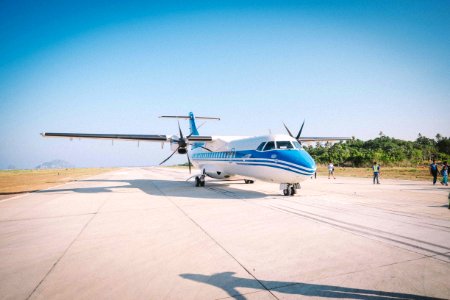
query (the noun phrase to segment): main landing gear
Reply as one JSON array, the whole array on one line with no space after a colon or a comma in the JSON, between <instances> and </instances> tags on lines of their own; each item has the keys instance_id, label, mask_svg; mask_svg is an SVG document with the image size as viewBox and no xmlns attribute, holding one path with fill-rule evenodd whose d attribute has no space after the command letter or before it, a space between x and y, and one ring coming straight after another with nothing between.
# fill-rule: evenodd
<instances>
[{"instance_id":1,"label":"main landing gear","mask_svg":"<svg viewBox=\"0 0 450 300\"><path fill-rule=\"evenodd\" d=\"M244 180L245 184L253 184L254 182L255 181L251 180L246 179Z\"/></svg>"},{"instance_id":2,"label":"main landing gear","mask_svg":"<svg viewBox=\"0 0 450 300\"><path fill-rule=\"evenodd\" d=\"M296 184L280 184L280 190L282 190L284 196L293 196L297 193L296 190L301 188L299 183L294 183Z\"/></svg>"},{"instance_id":3,"label":"main landing gear","mask_svg":"<svg viewBox=\"0 0 450 300\"><path fill-rule=\"evenodd\" d=\"M205 175L199 175L201 176L196 176L195 179L195 186L198 187L204 187L205 185Z\"/></svg>"}]
</instances>

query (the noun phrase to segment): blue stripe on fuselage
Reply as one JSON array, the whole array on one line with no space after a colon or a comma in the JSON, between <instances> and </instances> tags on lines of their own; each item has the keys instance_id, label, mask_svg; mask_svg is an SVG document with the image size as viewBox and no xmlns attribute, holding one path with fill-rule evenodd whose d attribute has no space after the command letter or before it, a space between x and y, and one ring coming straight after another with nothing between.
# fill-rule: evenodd
<instances>
[{"instance_id":1,"label":"blue stripe on fuselage","mask_svg":"<svg viewBox=\"0 0 450 300\"><path fill-rule=\"evenodd\" d=\"M219 161L226 162L235 162L239 164L264 166L271 167L275 167L304 175L313 175L316 169L315 162L307 152L303 150L291 149L293 150L274 150L262 152L254 150L250 150L222 152L204 152L193 154L192 159L196 161L208 161L215 162Z\"/></svg>"}]
</instances>

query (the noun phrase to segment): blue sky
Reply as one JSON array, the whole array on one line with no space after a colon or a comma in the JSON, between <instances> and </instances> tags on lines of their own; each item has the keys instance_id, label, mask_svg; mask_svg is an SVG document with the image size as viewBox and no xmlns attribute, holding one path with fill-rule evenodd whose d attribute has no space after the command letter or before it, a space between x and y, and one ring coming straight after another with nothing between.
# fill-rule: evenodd
<instances>
[{"instance_id":1,"label":"blue sky","mask_svg":"<svg viewBox=\"0 0 450 300\"><path fill-rule=\"evenodd\" d=\"M156 118L164 114L185 114L192 111L198 115L222 117L221 122L209 122L200 129L202 134L223 135L256 135L283 131L283 120L295 131L306 118L304 135L314 136L323 135L355 136L364 140L376 137L380 131L390 136L413 140L419 132L432 138L437 132L449 137L450 85L450 1L235 1L213 2L165 1L161 2L115 1L0 1L0 169L12 164L19 168L31 168L42 162L59 158L81 167L90 166L154 165L169 155L168 146L162 151L159 144L123 142L97 141L75 141L40 138L39 133L44 131L110 133L175 134L177 130L176 121ZM178 157L171 162L184 162L184 157ZM187 123L182 124L187 132Z\"/></svg>"}]
</instances>

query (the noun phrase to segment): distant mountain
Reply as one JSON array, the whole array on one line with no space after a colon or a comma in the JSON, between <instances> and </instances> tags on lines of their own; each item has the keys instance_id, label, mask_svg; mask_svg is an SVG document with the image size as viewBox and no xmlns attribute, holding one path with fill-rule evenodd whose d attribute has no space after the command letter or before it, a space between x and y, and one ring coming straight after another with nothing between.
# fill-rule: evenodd
<instances>
[{"instance_id":1,"label":"distant mountain","mask_svg":"<svg viewBox=\"0 0 450 300\"><path fill-rule=\"evenodd\" d=\"M45 162L35 167L35 169L57 169L74 168L75 166L65 161L61 160L51 160L53 161Z\"/></svg>"}]
</instances>

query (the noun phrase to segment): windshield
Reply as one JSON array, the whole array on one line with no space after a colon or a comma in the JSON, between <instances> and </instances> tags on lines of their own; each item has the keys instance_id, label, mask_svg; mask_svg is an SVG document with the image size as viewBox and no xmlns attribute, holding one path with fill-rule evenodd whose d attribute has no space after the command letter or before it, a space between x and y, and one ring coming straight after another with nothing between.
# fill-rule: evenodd
<instances>
[{"instance_id":1,"label":"windshield","mask_svg":"<svg viewBox=\"0 0 450 300\"><path fill-rule=\"evenodd\" d=\"M262 151L263 148L266 142L262 142L257 148L256 150L258 151Z\"/></svg>"},{"instance_id":2,"label":"windshield","mask_svg":"<svg viewBox=\"0 0 450 300\"><path fill-rule=\"evenodd\" d=\"M264 148L264 151L266 151L270 150L275 149L275 142L271 141L272 142L267 142L267 143Z\"/></svg>"},{"instance_id":3,"label":"windshield","mask_svg":"<svg viewBox=\"0 0 450 300\"><path fill-rule=\"evenodd\" d=\"M302 149L303 148L301 144L299 142L295 141L293 143L296 148L298 149Z\"/></svg>"},{"instance_id":4,"label":"windshield","mask_svg":"<svg viewBox=\"0 0 450 300\"><path fill-rule=\"evenodd\" d=\"M277 143L277 149L292 149L294 148L290 141L279 141L275 142Z\"/></svg>"}]
</instances>

